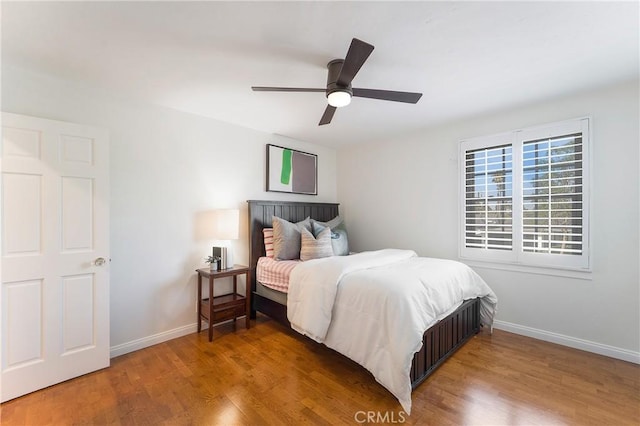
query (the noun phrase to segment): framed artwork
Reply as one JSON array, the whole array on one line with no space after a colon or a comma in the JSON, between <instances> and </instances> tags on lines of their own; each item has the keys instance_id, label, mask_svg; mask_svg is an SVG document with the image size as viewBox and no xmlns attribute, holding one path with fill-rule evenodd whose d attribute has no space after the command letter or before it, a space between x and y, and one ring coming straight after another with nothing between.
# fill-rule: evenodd
<instances>
[{"instance_id":1,"label":"framed artwork","mask_svg":"<svg viewBox=\"0 0 640 426\"><path fill-rule=\"evenodd\" d=\"M317 195L317 155L269 144L267 144L266 160L267 176L267 191L278 192L313 195Z\"/></svg>"}]
</instances>

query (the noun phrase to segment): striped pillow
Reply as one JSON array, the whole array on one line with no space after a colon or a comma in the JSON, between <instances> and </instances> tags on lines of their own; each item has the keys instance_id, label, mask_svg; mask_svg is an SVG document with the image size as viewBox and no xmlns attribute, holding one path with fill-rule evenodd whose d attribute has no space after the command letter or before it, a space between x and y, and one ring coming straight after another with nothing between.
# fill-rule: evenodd
<instances>
[{"instance_id":1,"label":"striped pillow","mask_svg":"<svg viewBox=\"0 0 640 426\"><path fill-rule=\"evenodd\" d=\"M263 231L265 249L266 257L273 258L274 256L273 233L273 228L264 228Z\"/></svg>"},{"instance_id":2,"label":"striped pillow","mask_svg":"<svg viewBox=\"0 0 640 426\"><path fill-rule=\"evenodd\" d=\"M333 256L333 250L331 242L331 230L327 227L315 237L305 227L301 231L301 246L300 259L303 261L327 257Z\"/></svg>"}]
</instances>

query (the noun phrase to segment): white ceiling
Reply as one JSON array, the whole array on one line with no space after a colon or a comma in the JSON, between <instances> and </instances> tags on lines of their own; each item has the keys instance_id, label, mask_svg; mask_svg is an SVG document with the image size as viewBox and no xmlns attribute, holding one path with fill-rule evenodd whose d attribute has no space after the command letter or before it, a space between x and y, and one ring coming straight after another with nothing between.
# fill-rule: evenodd
<instances>
[{"instance_id":1,"label":"white ceiling","mask_svg":"<svg viewBox=\"0 0 640 426\"><path fill-rule=\"evenodd\" d=\"M332 147L385 139L441 123L576 92L639 77L639 2L271 2L2 2L2 61L40 71L139 100ZM354 87L423 92L423 97L417 105L354 98L350 106L338 110L330 126L317 126L327 102L323 93L279 93L251 92L250 85L325 88L327 61L344 57L353 36L375 45L375 49L353 82Z\"/></svg>"}]
</instances>

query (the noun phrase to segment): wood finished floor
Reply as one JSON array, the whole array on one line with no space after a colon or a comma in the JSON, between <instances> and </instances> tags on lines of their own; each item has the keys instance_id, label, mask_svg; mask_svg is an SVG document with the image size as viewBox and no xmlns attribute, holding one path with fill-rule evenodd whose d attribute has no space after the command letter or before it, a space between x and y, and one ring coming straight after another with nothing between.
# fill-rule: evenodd
<instances>
[{"instance_id":1,"label":"wood finished floor","mask_svg":"<svg viewBox=\"0 0 640 426\"><path fill-rule=\"evenodd\" d=\"M215 328L214 341L209 344L206 332L190 335L112 359L111 367L10 401L0 406L0 422L4 425L55 425L78 424L203 425L366 424L367 416L370 423L437 425L517 425L640 425L640 366L496 330L493 335L482 332L471 340L413 393L413 411L410 417L404 414L396 400L360 366L324 347L300 336L261 315L254 326L248 331L241 324L224 324Z\"/></svg>"}]
</instances>

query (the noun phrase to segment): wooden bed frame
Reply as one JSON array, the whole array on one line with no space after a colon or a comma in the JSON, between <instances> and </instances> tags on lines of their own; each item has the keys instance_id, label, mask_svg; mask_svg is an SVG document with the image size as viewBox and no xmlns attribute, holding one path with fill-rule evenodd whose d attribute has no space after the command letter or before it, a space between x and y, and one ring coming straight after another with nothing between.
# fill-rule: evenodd
<instances>
[{"instance_id":1,"label":"wooden bed frame","mask_svg":"<svg viewBox=\"0 0 640 426\"><path fill-rule=\"evenodd\" d=\"M272 217L276 216L292 222L298 222L308 217L320 221L329 221L338 215L338 203L318 203L248 200L249 237L249 263L251 282L252 296L251 318L255 318L257 311L265 314L290 328L287 317L286 306L260 295L256 293L256 266L259 258L265 254L262 228L272 227ZM480 326L480 309L479 298L466 301L454 312L434 325L425 332L423 339L423 346L414 356L410 375L413 389L422 382L441 364L469 339L479 332Z\"/></svg>"}]
</instances>

